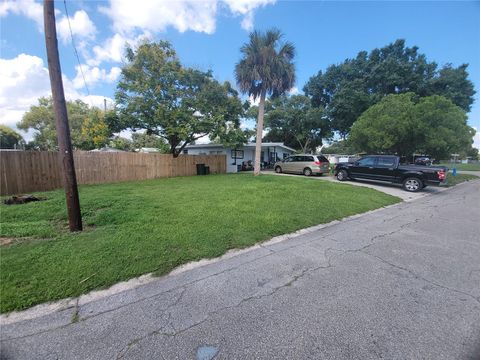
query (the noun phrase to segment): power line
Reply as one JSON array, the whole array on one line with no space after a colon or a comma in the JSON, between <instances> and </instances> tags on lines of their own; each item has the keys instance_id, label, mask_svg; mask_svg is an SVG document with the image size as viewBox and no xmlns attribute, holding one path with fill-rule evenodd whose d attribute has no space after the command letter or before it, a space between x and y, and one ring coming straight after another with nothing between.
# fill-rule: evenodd
<instances>
[{"instance_id":1,"label":"power line","mask_svg":"<svg viewBox=\"0 0 480 360\"><path fill-rule=\"evenodd\" d=\"M76 56L79 67L83 80L87 94L89 97L89 101L92 107L93 107L93 105L90 98L90 93L84 74L82 67L76 47L72 30L69 16L67 7L66 0L64 0L64 6L70 32L72 44L74 51L75 56Z\"/></svg>"}]
</instances>

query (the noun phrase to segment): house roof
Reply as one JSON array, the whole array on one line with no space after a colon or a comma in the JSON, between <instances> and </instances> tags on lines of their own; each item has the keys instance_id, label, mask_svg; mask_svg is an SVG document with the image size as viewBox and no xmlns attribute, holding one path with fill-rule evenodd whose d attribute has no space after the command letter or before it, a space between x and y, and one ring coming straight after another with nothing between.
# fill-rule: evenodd
<instances>
[{"instance_id":1,"label":"house roof","mask_svg":"<svg viewBox=\"0 0 480 360\"><path fill-rule=\"evenodd\" d=\"M104 148L90 150L90 152L124 152L126 151L122 150L106 146L107 147L102 147Z\"/></svg>"},{"instance_id":2,"label":"house roof","mask_svg":"<svg viewBox=\"0 0 480 360\"><path fill-rule=\"evenodd\" d=\"M141 147L143 148L139 148L135 149L136 152L145 153L157 153L161 151L157 148L147 147Z\"/></svg>"},{"instance_id":3,"label":"house roof","mask_svg":"<svg viewBox=\"0 0 480 360\"><path fill-rule=\"evenodd\" d=\"M188 149L192 149L195 148L199 149L206 148L215 148L224 147L223 144L210 143L208 144L202 144L188 145L184 148ZM295 152L296 150L287 146L282 143L278 142L263 142L262 144L262 148L273 147L279 147ZM256 143L248 143L243 145L242 146L242 147L247 148L251 148L256 146Z\"/></svg>"}]
</instances>

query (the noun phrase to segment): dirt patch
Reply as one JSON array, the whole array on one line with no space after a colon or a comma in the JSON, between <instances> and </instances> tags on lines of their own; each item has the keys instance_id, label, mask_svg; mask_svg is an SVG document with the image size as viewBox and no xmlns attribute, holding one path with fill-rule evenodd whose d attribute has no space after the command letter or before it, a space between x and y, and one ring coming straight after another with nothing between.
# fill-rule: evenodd
<instances>
[{"instance_id":1,"label":"dirt patch","mask_svg":"<svg viewBox=\"0 0 480 360\"><path fill-rule=\"evenodd\" d=\"M21 195L17 196L13 196L4 200L4 204L8 205L12 205L25 204L31 202L42 201L46 200L46 198L40 197L36 197L32 195Z\"/></svg>"},{"instance_id":2,"label":"dirt patch","mask_svg":"<svg viewBox=\"0 0 480 360\"><path fill-rule=\"evenodd\" d=\"M15 239L13 238L0 237L0 246L8 245L15 241Z\"/></svg>"}]
</instances>

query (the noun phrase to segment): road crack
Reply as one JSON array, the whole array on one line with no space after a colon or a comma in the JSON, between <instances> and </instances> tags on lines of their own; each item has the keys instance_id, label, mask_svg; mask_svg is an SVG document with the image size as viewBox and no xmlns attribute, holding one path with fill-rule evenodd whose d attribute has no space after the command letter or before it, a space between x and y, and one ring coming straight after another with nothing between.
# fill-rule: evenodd
<instances>
[{"instance_id":1,"label":"road crack","mask_svg":"<svg viewBox=\"0 0 480 360\"><path fill-rule=\"evenodd\" d=\"M437 287L444 289L448 291L453 292L467 296L475 301L480 304L480 297L477 297L469 293L456 289L447 286L426 278L405 267L395 264L379 256L363 251L360 251L366 255L372 257L392 267L402 271L407 272L416 279L420 280Z\"/></svg>"},{"instance_id":2,"label":"road crack","mask_svg":"<svg viewBox=\"0 0 480 360\"><path fill-rule=\"evenodd\" d=\"M175 337L201 325L222 312L239 307L253 300L258 300L273 296L281 290L291 286L308 274L333 267L331 263L331 257L328 257L328 252L336 249L329 248L324 250L324 256L326 260L326 265L319 266L304 269L299 273L295 275L289 280L283 284L274 288L266 294L259 294L250 296L242 299L236 304L222 307L213 311L207 313L203 318L203 319L193 324L182 329L175 329L175 327L172 323L167 321L167 325L160 328L149 333L144 336L132 340L126 347L127 349L123 348L119 353L120 357L116 357L119 359L125 355L129 350L129 348L143 340L153 336L158 336ZM162 330L168 326L169 326L175 331L171 332L166 332ZM170 307L171 308L177 305L180 301L180 299ZM169 321L171 318L171 314L169 314Z\"/></svg>"}]
</instances>

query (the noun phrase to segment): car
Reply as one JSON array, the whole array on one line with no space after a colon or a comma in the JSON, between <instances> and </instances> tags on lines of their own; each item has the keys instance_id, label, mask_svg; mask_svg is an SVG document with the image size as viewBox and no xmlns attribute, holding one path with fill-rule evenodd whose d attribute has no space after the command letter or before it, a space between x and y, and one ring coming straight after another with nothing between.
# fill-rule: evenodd
<instances>
[{"instance_id":1,"label":"car","mask_svg":"<svg viewBox=\"0 0 480 360\"><path fill-rule=\"evenodd\" d=\"M301 154L298 154L287 157L285 160L279 161L274 164L274 169L276 173L291 173L302 174L306 176L317 175L321 175L325 173L329 173L330 169L330 163L328 159L323 155Z\"/></svg>"},{"instance_id":2,"label":"car","mask_svg":"<svg viewBox=\"0 0 480 360\"><path fill-rule=\"evenodd\" d=\"M427 157L419 157L415 159L414 164L417 165L430 166L432 163L431 159Z\"/></svg>"},{"instance_id":3,"label":"car","mask_svg":"<svg viewBox=\"0 0 480 360\"><path fill-rule=\"evenodd\" d=\"M361 158L353 163L340 163L336 165L334 173L338 181L344 181L348 179L358 179L380 181L403 185L404 190L411 192L419 191L428 185L445 185L448 168L444 167L437 167L414 165L402 165L399 156L389 155L369 155Z\"/></svg>"}]
</instances>

